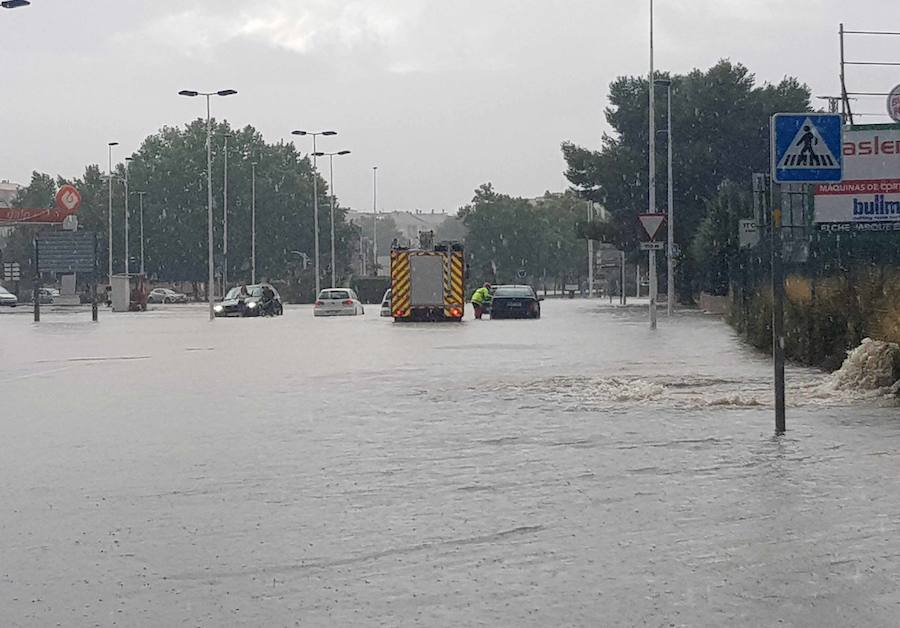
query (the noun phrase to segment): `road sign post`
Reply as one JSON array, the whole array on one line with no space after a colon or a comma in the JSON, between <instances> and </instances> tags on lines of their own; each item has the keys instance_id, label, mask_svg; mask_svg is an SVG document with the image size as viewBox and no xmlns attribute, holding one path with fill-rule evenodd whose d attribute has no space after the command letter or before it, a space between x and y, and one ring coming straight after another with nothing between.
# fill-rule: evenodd
<instances>
[{"instance_id":1,"label":"road sign post","mask_svg":"<svg viewBox=\"0 0 900 628\"><path fill-rule=\"evenodd\" d=\"M658 285L657 287L656 268L656 251L664 248L663 242L656 242L656 237L661 227L665 221L665 214L655 213L646 213L639 216L642 225L651 241L641 243L641 250L648 250L649 278L649 296L650 302L649 307L650 325L651 329L657 329L657 315L656 308Z\"/></svg>"},{"instance_id":2,"label":"road sign post","mask_svg":"<svg viewBox=\"0 0 900 628\"><path fill-rule=\"evenodd\" d=\"M34 258L34 273L32 285L33 289L32 297L33 303L33 318L34 322L40 322L40 298L39 294L40 290L40 282L41 276L39 268L39 244L37 239L33 240Z\"/></svg>"},{"instance_id":3,"label":"road sign post","mask_svg":"<svg viewBox=\"0 0 900 628\"><path fill-rule=\"evenodd\" d=\"M843 120L841 114L780 113L773 116L770 123L771 181L768 203L771 214L771 269L773 304L772 333L774 374L775 423L777 435L786 432L785 360L783 248L780 183L839 183L843 177Z\"/></svg>"}]
</instances>

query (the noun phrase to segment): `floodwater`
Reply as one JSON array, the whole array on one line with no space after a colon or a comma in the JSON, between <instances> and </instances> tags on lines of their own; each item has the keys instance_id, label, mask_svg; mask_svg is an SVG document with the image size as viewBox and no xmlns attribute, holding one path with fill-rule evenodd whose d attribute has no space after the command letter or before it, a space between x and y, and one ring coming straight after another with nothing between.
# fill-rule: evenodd
<instances>
[{"instance_id":1,"label":"floodwater","mask_svg":"<svg viewBox=\"0 0 900 628\"><path fill-rule=\"evenodd\" d=\"M100 324L89 323L89 313L46 313L38 326L24 312L0 315L0 626L897 626L900 619L900 492L897 487L900 422L896 405L874 395L833 391L825 373L789 367L788 435L774 438L770 365L765 356L744 347L721 319L683 313L650 332L643 309L622 309L584 301L547 301L540 321L472 321L457 325L394 325L372 306L359 318L313 319L309 308L290 308L282 318L206 321L203 306L170 306L142 314L101 314Z\"/></svg>"}]
</instances>

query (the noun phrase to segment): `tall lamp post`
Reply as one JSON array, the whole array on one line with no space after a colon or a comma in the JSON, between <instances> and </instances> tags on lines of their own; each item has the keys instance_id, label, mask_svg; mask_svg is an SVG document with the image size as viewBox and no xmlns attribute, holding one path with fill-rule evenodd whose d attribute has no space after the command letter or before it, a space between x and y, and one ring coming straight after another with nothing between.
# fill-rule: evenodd
<instances>
[{"instance_id":1,"label":"tall lamp post","mask_svg":"<svg viewBox=\"0 0 900 628\"><path fill-rule=\"evenodd\" d=\"M207 291L210 321L214 319L215 315L214 308L214 261L213 238L213 207L212 184L212 166L211 149L212 137L210 107L210 100L212 96L228 96L237 94L237 90L228 89L215 92L200 92L192 90L179 90L179 95L190 97L205 96L207 113L206 123L207 131L207 173L208 227L208 278Z\"/></svg>"},{"instance_id":2,"label":"tall lamp post","mask_svg":"<svg viewBox=\"0 0 900 628\"><path fill-rule=\"evenodd\" d=\"M673 173L672 110L672 81L668 79L657 79L654 85L667 88L667 127L664 131L667 135L667 268L667 316L672 316L674 308L675 290L674 265L674 206Z\"/></svg>"},{"instance_id":3,"label":"tall lamp post","mask_svg":"<svg viewBox=\"0 0 900 628\"><path fill-rule=\"evenodd\" d=\"M331 288L336 287L336 265L335 242L335 199L333 173L333 157L350 154L351 150L343 150L339 151L326 153L323 152L315 153L315 156L329 156L329 170L330 204L330 221L331 267Z\"/></svg>"},{"instance_id":4,"label":"tall lamp post","mask_svg":"<svg viewBox=\"0 0 900 628\"><path fill-rule=\"evenodd\" d=\"M145 276L145 266L144 243L144 220L143 203L146 192L142 191L138 191L135 193L139 196L140 236L140 274Z\"/></svg>"},{"instance_id":5,"label":"tall lamp post","mask_svg":"<svg viewBox=\"0 0 900 628\"><path fill-rule=\"evenodd\" d=\"M378 277L378 264L377 259L378 255L377 238L377 219L378 215L377 204L377 174L378 166L373 166L373 276Z\"/></svg>"},{"instance_id":6,"label":"tall lamp post","mask_svg":"<svg viewBox=\"0 0 900 628\"><path fill-rule=\"evenodd\" d=\"M314 247L315 261L315 287L316 295L318 295L321 289L320 258L319 242L318 197L317 182L318 174L316 168L317 163L316 158L317 151L316 146L316 139L318 135L327 136L337 135L337 131L327 131L311 132L300 130L294 130L291 134L299 136L312 136L313 140L313 170L312 174L313 180L314 212L314 221L315 243Z\"/></svg>"},{"instance_id":7,"label":"tall lamp post","mask_svg":"<svg viewBox=\"0 0 900 628\"><path fill-rule=\"evenodd\" d=\"M223 193L223 270L222 272L223 296L228 284L227 280L228 266L228 150L229 138L235 137L227 132L224 136L224 170Z\"/></svg>"},{"instance_id":8,"label":"tall lamp post","mask_svg":"<svg viewBox=\"0 0 900 628\"><path fill-rule=\"evenodd\" d=\"M113 147L118 145L118 142L108 142L108 235L108 280L110 283L113 272L113 222L112 213L113 183L112 160L111 156Z\"/></svg>"},{"instance_id":9,"label":"tall lamp post","mask_svg":"<svg viewBox=\"0 0 900 628\"><path fill-rule=\"evenodd\" d=\"M125 161L124 192L125 199L124 204L124 252L125 258L124 267L125 275L129 277L130 271L129 246L129 184L128 179L129 171L129 167L134 158L126 156Z\"/></svg>"},{"instance_id":10,"label":"tall lamp post","mask_svg":"<svg viewBox=\"0 0 900 628\"><path fill-rule=\"evenodd\" d=\"M650 0L650 65L648 85L649 99L649 199L649 213L656 213L656 173L655 152L656 148L655 111L655 96L654 81L655 77L654 60L654 47L653 0ZM657 291L656 280L656 259L655 250L649 250L649 273L650 325L651 329L656 329L657 325L656 300Z\"/></svg>"},{"instance_id":11,"label":"tall lamp post","mask_svg":"<svg viewBox=\"0 0 900 628\"><path fill-rule=\"evenodd\" d=\"M251 284L256 284L256 167L259 163L254 160L251 164Z\"/></svg>"}]
</instances>

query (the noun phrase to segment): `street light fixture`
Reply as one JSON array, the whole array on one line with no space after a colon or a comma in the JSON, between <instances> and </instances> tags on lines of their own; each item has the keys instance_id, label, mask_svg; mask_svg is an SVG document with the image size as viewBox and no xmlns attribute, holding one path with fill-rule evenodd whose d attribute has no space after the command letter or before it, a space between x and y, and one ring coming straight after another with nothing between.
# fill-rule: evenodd
<instances>
[{"instance_id":1,"label":"street light fixture","mask_svg":"<svg viewBox=\"0 0 900 628\"><path fill-rule=\"evenodd\" d=\"M224 140L224 171L223 194L223 270L222 274L223 296L227 285L228 259L228 145L229 139L235 136L230 133L223 134Z\"/></svg>"},{"instance_id":2,"label":"street light fixture","mask_svg":"<svg viewBox=\"0 0 900 628\"><path fill-rule=\"evenodd\" d=\"M378 277L378 263L377 256L378 252L377 241L377 217L378 213L377 208L377 174L378 166L373 166L373 249L373 276Z\"/></svg>"},{"instance_id":3,"label":"street light fixture","mask_svg":"<svg viewBox=\"0 0 900 628\"><path fill-rule=\"evenodd\" d=\"M672 110L672 81L668 79L655 79L655 86L665 87L667 91L667 127L665 131L667 135L667 176L668 180L667 189L667 287L667 316L672 316L674 308L675 289L674 266L674 206L673 173Z\"/></svg>"},{"instance_id":4,"label":"street light fixture","mask_svg":"<svg viewBox=\"0 0 900 628\"><path fill-rule=\"evenodd\" d=\"M126 276L130 275L129 244L129 186L128 182L129 164L133 161L133 157L125 157L124 193L125 198L124 205L124 252L125 258L124 267Z\"/></svg>"},{"instance_id":5,"label":"street light fixture","mask_svg":"<svg viewBox=\"0 0 900 628\"><path fill-rule=\"evenodd\" d=\"M324 156L329 156L329 170L330 178L329 185L331 194L330 213L331 260L331 288L336 287L336 266L335 243L335 199L333 175L333 157L350 154L351 150L343 150L329 153L318 152L313 155L317 157Z\"/></svg>"},{"instance_id":6,"label":"street light fixture","mask_svg":"<svg viewBox=\"0 0 900 628\"><path fill-rule=\"evenodd\" d=\"M318 202L316 160L316 137L320 135L325 136L332 136L337 135L336 131L330 130L315 132L310 132L302 130L294 130L291 135L304 136L312 136L313 140L313 170L312 174L313 180L314 207L315 257L315 286L316 296L321 290L319 238L318 207Z\"/></svg>"},{"instance_id":7,"label":"street light fixture","mask_svg":"<svg viewBox=\"0 0 900 628\"><path fill-rule=\"evenodd\" d=\"M136 193L139 197L140 230L140 274L145 276L145 266L144 243L144 236L143 203L146 192L142 191L137 191Z\"/></svg>"},{"instance_id":8,"label":"street light fixture","mask_svg":"<svg viewBox=\"0 0 900 628\"><path fill-rule=\"evenodd\" d=\"M213 92L201 92L193 90L181 90L177 94L189 97L206 96L207 117L206 121L207 133L207 179L208 221L208 278L207 291L210 321L214 319L215 315L214 308L214 261L213 238L213 208L212 185L212 163L211 150L212 136L211 123L210 100L212 96L227 96L237 94L236 90L229 89Z\"/></svg>"},{"instance_id":9,"label":"street light fixture","mask_svg":"<svg viewBox=\"0 0 900 628\"><path fill-rule=\"evenodd\" d=\"M7 9L11 9L18 8L30 5L32 3L27 0L5 0L2 2L0 2L1 7Z\"/></svg>"},{"instance_id":10,"label":"street light fixture","mask_svg":"<svg viewBox=\"0 0 900 628\"><path fill-rule=\"evenodd\" d=\"M108 282L111 282L111 278L113 273L113 222L112 211L113 183L112 160L111 155L113 147L119 145L119 142L113 141L108 143Z\"/></svg>"},{"instance_id":11,"label":"street light fixture","mask_svg":"<svg viewBox=\"0 0 900 628\"><path fill-rule=\"evenodd\" d=\"M650 58L648 81L649 105L649 119L648 198L648 213L657 213L656 202L656 167L655 154L656 138L655 115L655 90L653 84L655 78L654 55L654 2L650 0L649 6L650 28L650 44L649 48ZM656 301L657 296L656 259L655 250L648 250L650 301L649 307L650 321L650 328L655 330L657 326Z\"/></svg>"},{"instance_id":12,"label":"street light fixture","mask_svg":"<svg viewBox=\"0 0 900 628\"><path fill-rule=\"evenodd\" d=\"M253 161L251 164L251 284L256 284L256 168L259 162Z\"/></svg>"}]
</instances>

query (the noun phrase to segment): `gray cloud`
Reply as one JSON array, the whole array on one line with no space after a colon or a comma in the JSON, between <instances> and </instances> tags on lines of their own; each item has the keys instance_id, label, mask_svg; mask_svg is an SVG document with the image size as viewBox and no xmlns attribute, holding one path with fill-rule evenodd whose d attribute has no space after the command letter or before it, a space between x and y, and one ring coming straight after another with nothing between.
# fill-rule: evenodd
<instances>
[{"instance_id":1,"label":"gray cloud","mask_svg":"<svg viewBox=\"0 0 900 628\"><path fill-rule=\"evenodd\" d=\"M361 209L371 206L371 165L379 164L379 192L383 208L454 209L468 200L474 187L490 179L500 191L531 196L564 186L558 143L566 139L595 146L606 129L603 114L607 86L617 75L647 72L647 2L612 0L458 0L452 3L427 0L274 0L251 5L235 0L199 0L176 3L141 0L34 0L30 8L0 13L0 50L4 59L0 177L26 181L31 169L74 175L88 162L105 163L105 143L112 138L122 143L121 157L163 124L180 124L203 113L196 102L176 97L179 88L238 88L240 95L215 103L214 113L237 125L254 124L271 140L288 139L292 128L335 127L341 132L326 148L350 148L354 153L336 166L336 189L343 201ZM862 15L891 15L888 0L857 1L851 10L836 0L657 0L657 67L683 73L725 57L745 63L765 82L793 74L810 84L817 95L837 92L837 24L846 19L855 27L880 26ZM866 89L889 88L889 74L858 71L850 78ZM870 42L857 42L855 54L890 56ZM882 102L860 103L860 108L881 111Z\"/></svg>"}]
</instances>

